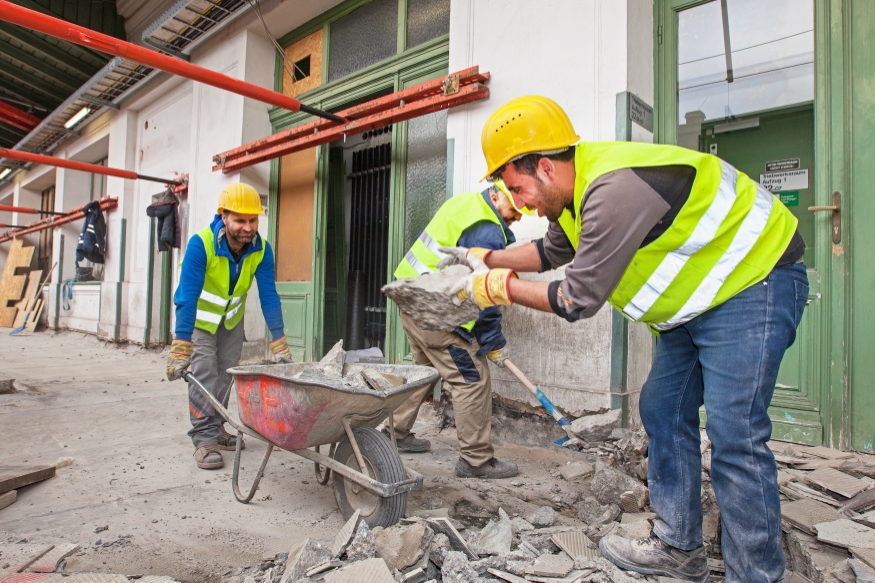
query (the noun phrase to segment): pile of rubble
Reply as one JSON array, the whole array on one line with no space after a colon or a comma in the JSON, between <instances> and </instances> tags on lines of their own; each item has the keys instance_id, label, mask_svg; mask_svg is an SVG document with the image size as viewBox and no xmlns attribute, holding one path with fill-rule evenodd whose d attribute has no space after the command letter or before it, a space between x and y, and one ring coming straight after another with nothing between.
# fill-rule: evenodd
<instances>
[{"instance_id":1,"label":"pile of rubble","mask_svg":"<svg viewBox=\"0 0 875 583\"><path fill-rule=\"evenodd\" d=\"M782 499L782 526L784 533L785 553L788 567L816 581L851 583L855 581L875 581L875 479L869 476L875 474L875 462L867 455L839 451L823 447L812 447L771 440L769 444L778 463L778 481ZM707 471L710 467L710 455L704 455L702 463Z\"/></svg>"}]
</instances>

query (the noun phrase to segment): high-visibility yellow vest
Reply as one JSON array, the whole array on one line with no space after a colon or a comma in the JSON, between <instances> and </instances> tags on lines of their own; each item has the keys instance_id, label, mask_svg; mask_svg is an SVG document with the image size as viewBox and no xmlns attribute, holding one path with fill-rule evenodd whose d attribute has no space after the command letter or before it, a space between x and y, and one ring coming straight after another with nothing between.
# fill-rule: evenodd
<instances>
[{"instance_id":1,"label":"high-visibility yellow vest","mask_svg":"<svg viewBox=\"0 0 875 583\"><path fill-rule=\"evenodd\" d=\"M229 295L230 270L228 258L216 255L214 240L215 235L209 226L198 232L198 236L202 239L207 256L204 284L197 303L195 327L214 334L223 320L226 329L231 330L241 321L245 312L246 297L255 275L256 270L264 255L264 247L247 255L242 262L241 271L233 292Z\"/></svg>"},{"instance_id":2,"label":"high-visibility yellow vest","mask_svg":"<svg viewBox=\"0 0 875 583\"><path fill-rule=\"evenodd\" d=\"M456 246L464 231L476 223L483 221L490 221L502 227L502 232L506 244L507 240L502 221L481 192L471 192L453 196L443 204L414 243L394 272L396 278L408 278L436 271L438 261L446 255L439 251L439 247L449 247ZM474 321L461 326L470 331L473 327Z\"/></svg>"},{"instance_id":3,"label":"high-visibility yellow vest","mask_svg":"<svg viewBox=\"0 0 875 583\"><path fill-rule=\"evenodd\" d=\"M577 249L581 231L581 204L588 187L600 176L625 168L683 165L695 167L696 174L690 195L668 229L655 240L637 251L608 302L621 311L629 320L645 322L656 332L673 328L724 302L764 278L773 268L786 249L796 229L798 221L787 208L762 186L717 157L674 146L621 142L608 143L581 143L576 146L575 163L576 176L573 208L574 214L566 209L558 221L573 247Z\"/></svg>"}]
</instances>

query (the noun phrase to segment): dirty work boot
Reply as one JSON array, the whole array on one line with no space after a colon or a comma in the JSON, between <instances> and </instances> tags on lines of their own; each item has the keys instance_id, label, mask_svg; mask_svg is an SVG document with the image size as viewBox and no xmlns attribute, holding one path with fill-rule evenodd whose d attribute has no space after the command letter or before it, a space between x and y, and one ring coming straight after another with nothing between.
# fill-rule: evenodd
<instances>
[{"instance_id":1,"label":"dirty work boot","mask_svg":"<svg viewBox=\"0 0 875 583\"><path fill-rule=\"evenodd\" d=\"M236 451L236 444L237 436L229 433L223 427L222 432L218 440L218 444L217 445L219 449L227 451ZM241 450L246 448L245 441L241 439Z\"/></svg>"},{"instance_id":2,"label":"dirty work boot","mask_svg":"<svg viewBox=\"0 0 875 583\"><path fill-rule=\"evenodd\" d=\"M517 465L511 462L501 462L494 457L484 464L480 466L472 466L467 461L460 457L455 466L454 472L457 477L470 478L497 479L509 478L517 475L519 471Z\"/></svg>"},{"instance_id":3,"label":"dirty work boot","mask_svg":"<svg viewBox=\"0 0 875 583\"><path fill-rule=\"evenodd\" d=\"M199 468L204 469L218 469L224 467L224 461L217 444L212 444L199 447L195 450L194 457Z\"/></svg>"},{"instance_id":4,"label":"dirty work boot","mask_svg":"<svg viewBox=\"0 0 875 583\"><path fill-rule=\"evenodd\" d=\"M431 445L430 440L416 438L414 434L411 433L401 439L396 439L396 446L399 451L411 453L421 453L430 451ZM391 441L390 432L385 428L381 432Z\"/></svg>"},{"instance_id":5,"label":"dirty work boot","mask_svg":"<svg viewBox=\"0 0 875 583\"><path fill-rule=\"evenodd\" d=\"M704 582L709 580L709 572L704 547L700 547L691 551L686 551L670 546L654 535L645 540L634 540L614 535L610 535L601 539L599 547L603 555L621 569L646 574L659 575L689 581Z\"/></svg>"}]
</instances>

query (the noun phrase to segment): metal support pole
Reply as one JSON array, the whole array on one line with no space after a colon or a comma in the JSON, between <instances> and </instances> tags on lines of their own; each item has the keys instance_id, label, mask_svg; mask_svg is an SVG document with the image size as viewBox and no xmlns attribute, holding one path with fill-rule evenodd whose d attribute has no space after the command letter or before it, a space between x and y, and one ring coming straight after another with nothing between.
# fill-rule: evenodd
<instances>
[{"instance_id":1,"label":"metal support pole","mask_svg":"<svg viewBox=\"0 0 875 583\"><path fill-rule=\"evenodd\" d=\"M159 342L165 345L171 344L170 333L170 319L171 299L172 277L172 249L161 253L162 260L161 273L161 294L159 336Z\"/></svg>"},{"instance_id":2,"label":"metal support pole","mask_svg":"<svg viewBox=\"0 0 875 583\"><path fill-rule=\"evenodd\" d=\"M4 20L35 31L86 47L90 49L139 63L170 73L209 85L291 111L302 111L340 123L346 122L344 118L302 105L300 101L268 89L251 84L136 45L14 4L5 0L0 0L0 19Z\"/></svg>"},{"instance_id":3,"label":"metal support pole","mask_svg":"<svg viewBox=\"0 0 875 583\"><path fill-rule=\"evenodd\" d=\"M29 163L42 164L74 170L132 180L143 180L177 186L181 183L177 180L141 175L132 171L72 160L4 148L0 148L0 158L16 160Z\"/></svg>"},{"instance_id":4,"label":"metal support pole","mask_svg":"<svg viewBox=\"0 0 875 583\"><path fill-rule=\"evenodd\" d=\"M60 297L63 283L63 271L64 249L64 235L62 232L59 236L59 257L57 258L58 266L58 283L57 283L54 306L54 324L53 328L57 331L59 327Z\"/></svg>"},{"instance_id":5,"label":"metal support pole","mask_svg":"<svg viewBox=\"0 0 875 583\"><path fill-rule=\"evenodd\" d=\"M115 321L113 328L113 342L120 342L120 330L121 326L120 322L121 316L122 298L123 284L125 272L126 236L126 219L122 218L120 222L119 259L118 280L116 284L115 311L114 317Z\"/></svg>"},{"instance_id":6,"label":"metal support pole","mask_svg":"<svg viewBox=\"0 0 875 583\"><path fill-rule=\"evenodd\" d=\"M144 346L148 346L151 338L152 308L154 268L155 238L155 217L150 218L149 227L150 233L149 238L147 267L146 312L146 317L144 333Z\"/></svg>"}]
</instances>

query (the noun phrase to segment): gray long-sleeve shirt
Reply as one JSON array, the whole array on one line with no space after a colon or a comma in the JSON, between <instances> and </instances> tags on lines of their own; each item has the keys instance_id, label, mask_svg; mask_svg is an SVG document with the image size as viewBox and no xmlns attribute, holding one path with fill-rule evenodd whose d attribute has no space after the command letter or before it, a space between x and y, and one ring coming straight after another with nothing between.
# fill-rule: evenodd
<instances>
[{"instance_id":1,"label":"gray long-sleeve shirt","mask_svg":"<svg viewBox=\"0 0 875 583\"><path fill-rule=\"evenodd\" d=\"M551 305L556 313L570 321L594 316L607 300L621 279L637 250L660 236L670 225L690 194L696 170L688 166L666 166L647 168L623 169L603 175L590 185L579 210L570 208L571 213L581 212L581 233L576 252L559 224L551 221L545 238L535 241L541 260L541 272L570 263L565 271L565 279L552 282L548 292ZM804 253L805 245L797 231L777 265L798 261Z\"/></svg>"}]
</instances>

